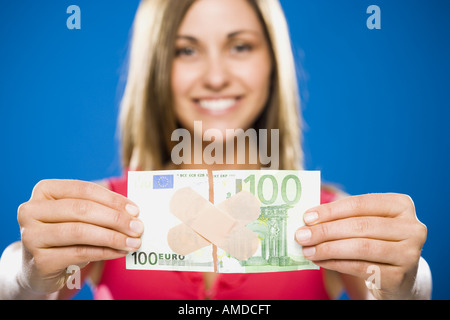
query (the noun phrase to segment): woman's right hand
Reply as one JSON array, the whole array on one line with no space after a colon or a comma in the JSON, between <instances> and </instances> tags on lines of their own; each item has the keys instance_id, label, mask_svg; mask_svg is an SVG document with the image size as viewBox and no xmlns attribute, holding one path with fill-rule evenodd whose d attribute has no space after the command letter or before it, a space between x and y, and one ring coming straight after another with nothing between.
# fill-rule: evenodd
<instances>
[{"instance_id":1,"label":"woman's right hand","mask_svg":"<svg viewBox=\"0 0 450 320\"><path fill-rule=\"evenodd\" d=\"M135 204L125 197L94 183L74 180L42 180L34 188L30 200L19 207L18 212L18 221L20 226L22 242L22 272L18 273L21 285L39 293L50 293L60 290L65 285L68 275L65 269L71 265L76 265L82 268L92 261L98 261L118 258L124 256L129 252L137 250L141 244L140 237L143 231L143 224L137 217L139 210Z\"/></svg>"}]
</instances>

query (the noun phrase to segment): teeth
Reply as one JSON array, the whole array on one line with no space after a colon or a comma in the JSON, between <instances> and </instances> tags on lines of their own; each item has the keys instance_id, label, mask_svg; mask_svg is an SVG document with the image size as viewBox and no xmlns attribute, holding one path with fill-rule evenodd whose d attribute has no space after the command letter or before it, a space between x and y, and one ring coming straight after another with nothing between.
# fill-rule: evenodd
<instances>
[{"instance_id":1,"label":"teeth","mask_svg":"<svg viewBox=\"0 0 450 320\"><path fill-rule=\"evenodd\" d=\"M219 111L227 109L231 107L236 103L236 99L220 99L216 100L200 100L199 103L202 108L215 111Z\"/></svg>"}]
</instances>

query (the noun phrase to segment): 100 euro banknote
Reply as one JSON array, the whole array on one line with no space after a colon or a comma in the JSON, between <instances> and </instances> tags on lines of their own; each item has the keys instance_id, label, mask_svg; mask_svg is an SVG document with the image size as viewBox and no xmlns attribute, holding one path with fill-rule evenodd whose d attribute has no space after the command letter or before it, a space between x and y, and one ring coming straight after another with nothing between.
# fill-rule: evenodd
<instances>
[{"instance_id":1,"label":"100 euro banknote","mask_svg":"<svg viewBox=\"0 0 450 320\"><path fill-rule=\"evenodd\" d=\"M295 231L303 224L303 213L308 209L320 204L320 171L255 170L213 171L212 187L214 195L213 199L215 206L208 202L210 185L207 170L177 170L175 171L130 171L128 178L128 197L140 207L140 218L145 226L140 249L126 256L126 269L188 271L234 273L270 272L312 269L319 268L302 256L302 249L294 239ZM245 244L248 239L252 239L252 246ZM249 213L253 209L252 218L248 221ZM217 251L213 250L213 243L217 245ZM177 238L178 233L184 236Z\"/></svg>"}]
</instances>

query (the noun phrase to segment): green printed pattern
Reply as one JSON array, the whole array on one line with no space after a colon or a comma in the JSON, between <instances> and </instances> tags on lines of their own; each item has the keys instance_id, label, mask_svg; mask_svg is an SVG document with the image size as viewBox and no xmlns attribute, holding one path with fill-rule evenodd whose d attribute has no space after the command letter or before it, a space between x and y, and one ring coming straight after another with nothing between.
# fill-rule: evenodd
<instances>
[{"instance_id":1,"label":"green printed pattern","mask_svg":"<svg viewBox=\"0 0 450 320\"><path fill-rule=\"evenodd\" d=\"M247 260L236 263L235 259L223 252L219 252L219 272L243 272L247 273L256 272L271 272L300 270L318 268L313 263L303 257L301 248L294 240L294 234L296 229L303 225L303 213L308 208L319 204L320 186L320 174L316 172L292 171L235 171L221 172L214 175L215 203L222 202L221 195L225 193L227 198L233 195L229 189L236 193L242 190L246 190L254 194L261 201L261 213L257 220L247 225L248 228L258 234L260 244L257 253Z\"/></svg>"}]
</instances>

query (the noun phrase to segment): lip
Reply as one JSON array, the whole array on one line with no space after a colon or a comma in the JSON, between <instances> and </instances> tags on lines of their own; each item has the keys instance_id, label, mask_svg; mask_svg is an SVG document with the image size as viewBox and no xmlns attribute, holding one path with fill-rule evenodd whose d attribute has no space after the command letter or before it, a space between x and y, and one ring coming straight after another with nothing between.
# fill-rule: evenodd
<instances>
[{"instance_id":1,"label":"lip","mask_svg":"<svg viewBox=\"0 0 450 320\"><path fill-rule=\"evenodd\" d=\"M216 116L224 115L233 111L238 108L243 98L243 96L216 96L214 97L207 97L195 98L192 100L195 106L201 113L209 115ZM215 109L210 109L206 108L201 105L201 101L219 101L219 100L223 101L230 100L235 100L234 104L222 109L221 108Z\"/></svg>"}]
</instances>

